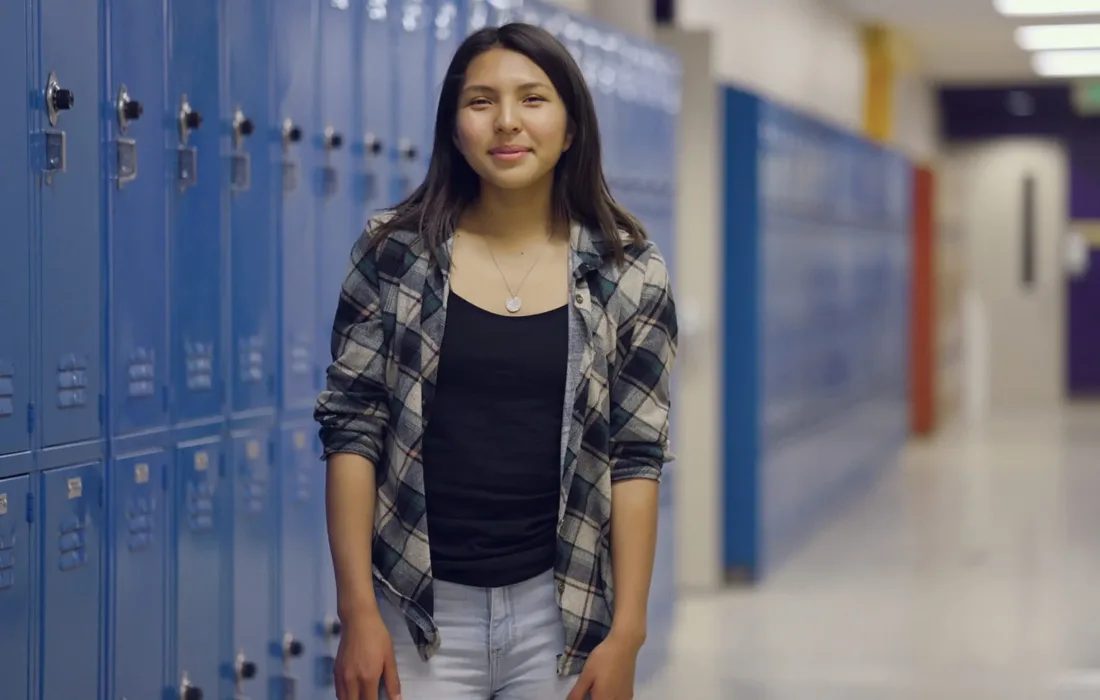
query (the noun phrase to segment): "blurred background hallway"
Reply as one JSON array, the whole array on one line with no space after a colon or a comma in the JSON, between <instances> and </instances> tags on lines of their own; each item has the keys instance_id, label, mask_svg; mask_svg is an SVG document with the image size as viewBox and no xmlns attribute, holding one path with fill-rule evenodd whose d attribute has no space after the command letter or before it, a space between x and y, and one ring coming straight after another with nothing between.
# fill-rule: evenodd
<instances>
[{"instance_id":1,"label":"blurred background hallway","mask_svg":"<svg viewBox=\"0 0 1100 700\"><path fill-rule=\"evenodd\" d=\"M644 697L755 700L1021 700L1095 698L1100 694L1100 595L1100 510L1094 497L1100 488L1100 406L1079 405L1060 411L1024 411L998 415L979 425L954 424L929 442L910 444L902 455L900 468L887 474L758 589L691 598L682 604L669 668Z\"/></svg>"}]
</instances>

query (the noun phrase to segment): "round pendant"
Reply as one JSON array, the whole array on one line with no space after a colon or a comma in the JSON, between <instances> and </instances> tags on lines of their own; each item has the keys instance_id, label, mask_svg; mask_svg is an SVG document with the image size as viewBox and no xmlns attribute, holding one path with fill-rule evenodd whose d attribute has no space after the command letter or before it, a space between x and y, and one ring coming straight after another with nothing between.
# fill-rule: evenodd
<instances>
[{"instance_id":1,"label":"round pendant","mask_svg":"<svg viewBox=\"0 0 1100 700\"><path fill-rule=\"evenodd\" d=\"M512 296L507 299L505 303L505 308L511 313L516 313L520 311L522 304L521 299L517 296Z\"/></svg>"}]
</instances>

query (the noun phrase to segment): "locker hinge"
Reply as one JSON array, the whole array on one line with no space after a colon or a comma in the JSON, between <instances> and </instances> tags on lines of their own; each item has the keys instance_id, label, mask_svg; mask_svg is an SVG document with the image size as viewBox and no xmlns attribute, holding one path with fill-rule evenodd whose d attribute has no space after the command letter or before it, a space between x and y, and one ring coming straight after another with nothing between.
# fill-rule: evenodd
<instances>
[{"instance_id":1,"label":"locker hinge","mask_svg":"<svg viewBox=\"0 0 1100 700\"><path fill-rule=\"evenodd\" d=\"M34 510L34 495L28 492L26 500L26 519L28 523L33 523L35 515Z\"/></svg>"},{"instance_id":2,"label":"locker hinge","mask_svg":"<svg viewBox=\"0 0 1100 700\"><path fill-rule=\"evenodd\" d=\"M27 429L29 434L33 434L35 430L36 416L36 406L34 402L29 402L27 410Z\"/></svg>"},{"instance_id":3,"label":"locker hinge","mask_svg":"<svg viewBox=\"0 0 1100 700\"><path fill-rule=\"evenodd\" d=\"M162 490L166 492L169 490L169 470L165 469L161 469L162 479Z\"/></svg>"},{"instance_id":4,"label":"locker hinge","mask_svg":"<svg viewBox=\"0 0 1100 700\"><path fill-rule=\"evenodd\" d=\"M219 454L218 461L219 477L223 479L226 475L226 461L225 454Z\"/></svg>"},{"instance_id":5,"label":"locker hinge","mask_svg":"<svg viewBox=\"0 0 1100 700\"><path fill-rule=\"evenodd\" d=\"M162 409L164 412L168 412L170 404L170 388L167 384L162 387Z\"/></svg>"},{"instance_id":6,"label":"locker hinge","mask_svg":"<svg viewBox=\"0 0 1100 700\"><path fill-rule=\"evenodd\" d=\"M276 447L274 439L270 439L268 443L268 465L275 465L276 453Z\"/></svg>"},{"instance_id":7,"label":"locker hinge","mask_svg":"<svg viewBox=\"0 0 1100 700\"><path fill-rule=\"evenodd\" d=\"M100 393L98 397L98 417L100 425L103 425L105 421L105 409L106 403L104 394Z\"/></svg>"}]
</instances>

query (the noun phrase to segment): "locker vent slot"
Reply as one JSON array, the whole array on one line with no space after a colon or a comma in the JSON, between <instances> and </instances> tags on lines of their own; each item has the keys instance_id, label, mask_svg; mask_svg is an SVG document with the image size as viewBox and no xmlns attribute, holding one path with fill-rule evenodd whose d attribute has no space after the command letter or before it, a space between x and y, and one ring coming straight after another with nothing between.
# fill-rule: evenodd
<instances>
[{"instance_id":1,"label":"locker vent slot","mask_svg":"<svg viewBox=\"0 0 1100 700\"><path fill-rule=\"evenodd\" d=\"M127 504L127 527L128 533L127 546L130 551L134 552L146 549L154 542L154 518L152 517L156 510L156 499L144 495L130 500Z\"/></svg>"},{"instance_id":2,"label":"locker vent slot","mask_svg":"<svg viewBox=\"0 0 1100 700\"><path fill-rule=\"evenodd\" d=\"M134 398L149 398L155 396L156 388L155 351L143 348L136 348L131 355L128 374L129 384L129 397Z\"/></svg>"},{"instance_id":3,"label":"locker vent slot","mask_svg":"<svg viewBox=\"0 0 1100 700\"><path fill-rule=\"evenodd\" d=\"M310 470L306 465L300 464L297 469L296 480L296 496L298 501L307 502L310 500L312 493L312 482Z\"/></svg>"},{"instance_id":4,"label":"locker vent slot","mask_svg":"<svg viewBox=\"0 0 1100 700\"><path fill-rule=\"evenodd\" d=\"M13 587L15 582L15 566L16 562L13 549L15 537L14 530L9 537L0 538L0 590L4 590Z\"/></svg>"},{"instance_id":5,"label":"locker vent slot","mask_svg":"<svg viewBox=\"0 0 1100 700\"><path fill-rule=\"evenodd\" d=\"M198 484L190 483L188 487L188 527L191 532L200 532L212 530L214 525L213 520L213 506L214 486L212 482L204 480Z\"/></svg>"},{"instance_id":6,"label":"locker vent slot","mask_svg":"<svg viewBox=\"0 0 1100 700\"><path fill-rule=\"evenodd\" d=\"M75 516L71 516L62 522L60 528L61 532L58 542L58 548L61 554L58 567L63 571L68 571L80 568L87 563L85 532L84 531L87 524L87 518L82 518Z\"/></svg>"},{"instance_id":7,"label":"locker vent slot","mask_svg":"<svg viewBox=\"0 0 1100 700\"><path fill-rule=\"evenodd\" d=\"M242 337L239 342L239 375L242 382L247 383L261 383L264 378L264 340L261 335Z\"/></svg>"},{"instance_id":8,"label":"locker vent slot","mask_svg":"<svg viewBox=\"0 0 1100 700\"><path fill-rule=\"evenodd\" d=\"M80 408L87 404L87 357L75 354L67 354L60 359L58 367L58 407L64 409Z\"/></svg>"},{"instance_id":9,"label":"locker vent slot","mask_svg":"<svg viewBox=\"0 0 1100 700\"><path fill-rule=\"evenodd\" d=\"M245 484L244 495L246 512L254 514L258 514L264 512L264 503L267 493L267 485L263 479L253 477Z\"/></svg>"},{"instance_id":10,"label":"locker vent slot","mask_svg":"<svg viewBox=\"0 0 1100 700\"><path fill-rule=\"evenodd\" d=\"M10 363L0 358L0 419L11 417L14 413L14 366Z\"/></svg>"},{"instance_id":11,"label":"locker vent slot","mask_svg":"<svg viewBox=\"0 0 1100 700\"><path fill-rule=\"evenodd\" d=\"M290 368L292 373L298 375L309 375L311 371L312 350L308 341L298 337L292 346L290 354Z\"/></svg>"},{"instance_id":12,"label":"locker vent slot","mask_svg":"<svg viewBox=\"0 0 1100 700\"><path fill-rule=\"evenodd\" d=\"M209 391L213 389L214 367L213 355L214 355L213 343L187 342L185 346L186 369L187 373L186 380L187 388L192 391Z\"/></svg>"}]
</instances>

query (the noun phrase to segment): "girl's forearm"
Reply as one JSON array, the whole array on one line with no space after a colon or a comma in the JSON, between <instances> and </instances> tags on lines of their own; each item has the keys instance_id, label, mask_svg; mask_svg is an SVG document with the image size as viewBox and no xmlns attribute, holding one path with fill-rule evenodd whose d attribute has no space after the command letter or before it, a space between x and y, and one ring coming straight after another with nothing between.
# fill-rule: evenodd
<instances>
[{"instance_id":1,"label":"girl's forearm","mask_svg":"<svg viewBox=\"0 0 1100 700\"><path fill-rule=\"evenodd\" d=\"M659 484L655 479L623 479L612 484L611 543L612 573L614 580L614 613L611 633L640 645L645 641L648 598L654 564L657 535Z\"/></svg>"}]
</instances>

